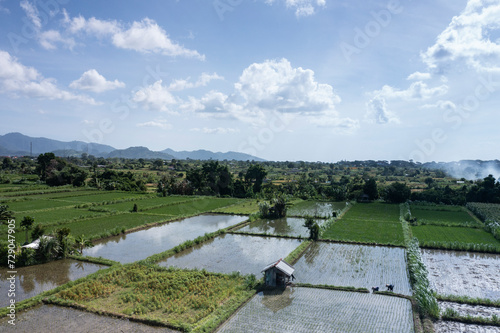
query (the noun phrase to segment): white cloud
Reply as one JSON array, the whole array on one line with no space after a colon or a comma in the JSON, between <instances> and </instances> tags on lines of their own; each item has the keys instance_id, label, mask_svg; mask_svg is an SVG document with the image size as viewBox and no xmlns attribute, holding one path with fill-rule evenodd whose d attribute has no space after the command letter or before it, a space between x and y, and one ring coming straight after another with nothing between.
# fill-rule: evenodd
<instances>
[{"instance_id":1,"label":"white cloud","mask_svg":"<svg viewBox=\"0 0 500 333\"><path fill-rule=\"evenodd\" d=\"M242 121L257 124L264 123L267 115L276 112L287 115L302 116L312 123L336 127L356 127L357 122L347 118L340 118L334 106L340 102L340 98L334 91L332 86L316 82L313 71L308 69L293 68L287 59L270 60L260 63L254 63L245 69L234 87L234 92L228 95L215 91L209 92L200 99L191 98L182 106L186 110L191 110L202 114L207 117L233 117Z\"/></svg>"},{"instance_id":2,"label":"white cloud","mask_svg":"<svg viewBox=\"0 0 500 333\"><path fill-rule=\"evenodd\" d=\"M373 96L379 96L388 99L393 99L397 98L405 100L423 100L428 99L432 97L439 96L445 94L448 90L448 86L444 84L439 86L429 88L427 84L421 81L417 81L412 83L406 90L399 90L388 85L384 85L381 90L373 92Z\"/></svg>"},{"instance_id":3,"label":"white cloud","mask_svg":"<svg viewBox=\"0 0 500 333\"><path fill-rule=\"evenodd\" d=\"M162 85L162 80L158 80L153 84L142 88L135 93L132 99L135 102L141 103L147 107L147 108L159 111L169 112L175 114L176 112L174 108L178 103L176 97L171 94L167 87Z\"/></svg>"},{"instance_id":4,"label":"white cloud","mask_svg":"<svg viewBox=\"0 0 500 333\"><path fill-rule=\"evenodd\" d=\"M438 103L432 104L426 104L421 107L424 108L439 108L445 110L454 110L456 109L456 105L452 101L446 100L440 100L436 102Z\"/></svg>"},{"instance_id":5,"label":"white cloud","mask_svg":"<svg viewBox=\"0 0 500 333\"><path fill-rule=\"evenodd\" d=\"M295 9L295 14L297 17L306 16L310 16L315 13L315 9L321 7L325 7L326 3L326 0L284 0L287 8ZM272 4L276 2L276 0L266 0L266 3Z\"/></svg>"},{"instance_id":6,"label":"white cloud","mask_svg":"<svg viewBox=\"0 0 500 333\"><path fill-rule=\"evenodd\" d=\"M41 21L38 10L35 5L31 4L28 0L24 0L20 2L20 7L24 10L27 16L31 21L36 28L40 29L42 26Z\"/></svg>"},{"instance_id":7,"label":"white cloud","mask_svg":"<svg viewBox=\"0 0 500 333\"><path fill-rule=\"evenodd\" d=\"M407 80L415 80L420 81L427 80L431 78L431 74L430 73L426 73L418 72L418 71L411 74L407 77Z\"/></svg>"},{"instance_id":8,"label":"white cloud","mask_svg":"<svg viewBox=\"0 0 500 333\"><path fill-rule=\"evenodd\" d=\"M31 98L70 100L75 100L90 104L97 104L94 99L83 95L78 95L59 89L56 85L56 79L45 78L34 68L25 66L20 63L7 52L0 50L0 85L2 92L12 93L15 96L25 96Z\"/></svg>"},{"instance_id":9,"label":"white cloud","mask_svg":"<svg viewBox=\"0 0 500 333\"><path fill-rule=\"evenodd\" d=\"M460 63L463 61L469 66L477 70L496 71L500 71L499 60L500 62L500 45L499 40L491 40L490 36L498 35L500 24L500 2L497 0L469 0L465 9L460 15L454 17L448 26L437 38L436 43L421 54L423 61L427 64L429 68L442 72L456 62Z\"/></svg>"},{"instance_id":10,"label":"white cloud","mask_svg":"<svg viewBox=\"0 0 500 333\"><path fill-rule=\"evenodd\" d=\"M127 30L123 30L113 35L112 40L113 44L119 48L130 49L141 52L147 53L151 52L155 53L159 53L170 56L180 56L197 58L201 60L205 59L205 55L200 55L197 51L187 49L180 45L173 42L162 28L158 26L154 20L148 19L147 18L139 22L133 22L132 26Z\"/></svg>"},{"instance_id":11,"label":"white cloud","mask_svg":"<svg viewBox=\"0 0 500 333\"><path fill-rule=\"evenodd\" d=\"M171 129L173 126L171 124L167 123L167 121L163 119L157 119L157 120L145 122L143 123L137 123L136 126L139 127L156 127L162 129Z\"/></svg>"},{"instance_id":12,"label":"white cloud","mask_svg":"<svg viewBox=\"0 0 500 333\"><path fill-rule=\"evenodd\" d=\"M202 128L193 128L189 130L195 132L200 132L206 134L225 134L236 133L240 131L238 129L230 128L224 128L220 127L214 128L209 128L206 127Z\"/></svg>"},{"instance_id":13,"label":"white cloud","mask_svg":"<svg viewBox=\"0 0 500 333\"><path fill-rule=\"evenodd\" d=\"M124 83L117 80L111 81L107 81L104 76L98 73L96 69L92 69L87 71L78 79L72 82L69 86L74 89L86 90L98 93L106 91L124 87L125 85Z\"/></svg>"},{"instance_id":14,"label":"white cloud","mask_svg":"<svg viewBox=\"0 0 500 333\"><path fill-rule=\"evenodd\" d=\"M215 80L220 80L225 79L215 73L211 74L206 73L202 73L201 75L196 82L190 82L189 79L179 79L172 82L169 87L169 90L174 91L178 91L186 89L199 87L202 86L206 86L210 81Z\"/></svg>"},{"instance_id":15,"label":"white cloud","mask_svg":"<svg viewBox=\"0 0 500 333\"><path fill-rule=\"evenodd\" d=\"M395 123L399 123L399 119L391 112L387 108L386 102L384 98L380 96L376 96L370 100L366 105L366 109L365 120L368 122L380 124Z\"/></svg>"},{"instance_id":16,"label":"white cloud","mask_svg":"<svg viewBox=\"0 0 500 333\"><path fill-rule=\"evenodd\" d=\"M68 32L75 34L81 32L101 38L109 37L113 45L119 48L133 50L144 53L157 53L174 57L178 56L205 60L205 56L194 50L187 49L171 40L165 30L160 27L153 19L146 18L141 21L135 21L127 28L123 27L120 23L114 20L99 20L94 17L87 19L81 16L70 18L66 11L64 13L64 21L67 27Z\"/></svg>"},{"instance_id":17,"label":"white cloud","mask_svg":"<svg viewBox=\"0 0 500 333\"><path fill-rule=\"evenodd\" d=\"M56 43L59 43L71 50L76 44L73 38L66 38L62 37L59 31L53 30L49 30L39 34L38 38L39 38L40 45L46 49L56 49Z\"/></svg>"}]
</instances>

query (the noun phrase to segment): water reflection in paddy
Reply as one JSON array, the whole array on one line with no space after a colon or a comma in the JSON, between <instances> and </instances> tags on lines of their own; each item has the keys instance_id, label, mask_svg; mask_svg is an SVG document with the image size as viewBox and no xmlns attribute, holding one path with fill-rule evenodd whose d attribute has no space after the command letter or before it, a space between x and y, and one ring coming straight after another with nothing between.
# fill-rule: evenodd
<instances>
[{"instance_id":1,"label":"water reflection in paddy","mask_svg":"<svg viewBox=\"0 0 500 333\"><path fill-rule=\"evenodd\" d=\"M304 218L300 218L284 217L285 218L273 219L263 219L254 221L240 229L237 231L259 234L285 235L299 237L297 236L305 237L309 237L309 230L304 226L305 220ZM326 221L317 219L316 222L320 225Z\"/></svg>"},{"instance_id":2,"label":"water reflection in paddy","mask_svg":"<svg viewBox=\"0 0 500 333\"><path fill-rule=\"evenodd\" d=\"M16 285L15 298L16 302L35 296L45 291L49 290L66 283L88 275L108 266L89 263L68 259L64 259L44 264L17 268L16 279ZM6 268L0 268L0 289L4 295L0 299L0 307L4 307L8 305L9 299L5 291L9 290L10 283L7 279L11 276Z\"/></svg>"},{"instance_id":3,"label":"water reflection in paddy","mask_svg":"<svg viewBox=\"0 0 500 333\"><path fill-rule=\"evenodd\" d=\"M213 232L234 225L247 219L247 216L223 215L202 215L177 221L124 235L108 238L97 243L94 247L84 250L84 255L96 257L101 257L121 262L122 263L128 263L147 258L151 255L165 251L186 241L194 239L207 233Z\"/></svg>"},{"instance_id":4,"label":"water reflection in paddy","mask_svg":"<svg viewBox=\"0 0 500 333\"><path fill-rule=\"evenodd\" d=\"M205 269L212 272L229 273L234 271L238 271L242 274L254 274L259 279L262 275L261 270L268 264L281 258L284 258L298 246L300 245L300 241L295 239L286 239L271 237L264 237L230 234L226 234L215 238L212 240L181 252L165 260L159 262L159 266L173 266L181 268L192 268Z\"/></svg>"}]
</instances>

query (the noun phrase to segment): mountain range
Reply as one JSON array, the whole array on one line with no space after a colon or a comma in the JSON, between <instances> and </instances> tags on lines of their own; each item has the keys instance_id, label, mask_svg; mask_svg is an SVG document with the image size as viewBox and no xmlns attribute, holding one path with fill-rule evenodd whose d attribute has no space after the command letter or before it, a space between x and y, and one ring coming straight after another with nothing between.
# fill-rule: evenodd
<instances>
[{"instance_id":1,"label":"mountain range","mask_svg":"<svg viewBox=\"0 0 500 333\"><path fill-rule=\"evenodd\" d=\"M185 151L175 151L168 148L161 151L152 151L146 147L131 147L124 149L117 149L108 145L78 141L65 142L41 137L37 138L24 135L20 133L9 133L4 135L0 135L0 156L29 156L30 152L34 156L48 152L52 152L57 156L65 157L72 156L80 156L84 153L98 157L111 158L116 157L123 158L136 159L140 158L147 159L162 159L169 160L173 159L212 160L264 161L264 159L247 154L230 151L225 153L219 152L213 152L205 150Z\"/></svg>"}]
</instances>

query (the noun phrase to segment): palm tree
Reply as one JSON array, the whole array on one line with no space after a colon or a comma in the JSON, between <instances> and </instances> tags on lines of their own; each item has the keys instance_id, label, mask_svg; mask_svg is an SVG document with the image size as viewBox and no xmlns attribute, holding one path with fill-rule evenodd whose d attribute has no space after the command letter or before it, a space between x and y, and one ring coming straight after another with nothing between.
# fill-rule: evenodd
<instances>
[{"instance_id":1,"label":"palm tree","mask_svg":"<svg viewBox=\"0 0 500 333\"><path fill-rule=\"evenodd\" d=\"M75 239L76 245L77 246L78 246L80 254L81 256L83 253L83 249L88 247L92 247L94 246L93 243L82 234Z\"/></svg>"},{"instance_id":2,"label":"palm tree","mask_svg":"<svg viewBox=\"0 0 500 333\"><path fill-rule=\"evenodd\" d=\"M54 237L46 236L41 236L39 246L36 252L37 257L40 262L45 262L57 258L60 251L60 245L58 241Z\"/></svg>"},{"instance_id":3,"label":"palm tree","mask_svg":"<svg viewBox=\"0 0 500 333\"><path fill-rule=\"evenodd\" d=\"M26 242L29 242L28 231L32 229L34 222L34 218L30 216L25 216L21 222L21 224L20 225L22 229L26 231Z\"/></svg>"}]
</instances>

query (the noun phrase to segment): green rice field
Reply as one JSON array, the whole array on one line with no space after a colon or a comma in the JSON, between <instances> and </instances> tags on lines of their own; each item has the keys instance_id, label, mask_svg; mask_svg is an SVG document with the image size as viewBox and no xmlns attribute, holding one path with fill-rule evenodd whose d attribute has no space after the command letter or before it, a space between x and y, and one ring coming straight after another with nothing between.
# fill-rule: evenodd
<instances>
[{"instance_id":1,"label":"green rice field","mask_svg":"<svg viewBox=\"0 0 500 333\"><path fill-rule=\"evenodd\" d=\"M426 224L450 226L481 226L463 207L439 205L426 206L424 205L410 205L412 217L416 217L419 224Z\"/></svg>"},{"instance_id":2,"label":"green rice field","mask_svg":"<svg viewBox=\"0 0 500 333\"><path fill-rule=\"evenodd\" d=\"M490 244L496 246L500 249L500 241L496 240L493 235L481 229L458 227L447 227L428 225L411 227L413 236L418 238L420 242L448 242L471 243Z\"/></svg>"},{"instance_id":3,"label":"green rice field","mask_svg":"<svg viewBox=\"0 0 500 333\"><path fill-rule=\"evenodd\" d=\"M371 203L367 204L355 204L348 210L346 214L339 219L323 232L322 238L339 241L367 243L370 244L386 244L402 246L404 242L402 227L399 221L400 210L399 205L380 203Z\"/></svg>"}]
</instances>

